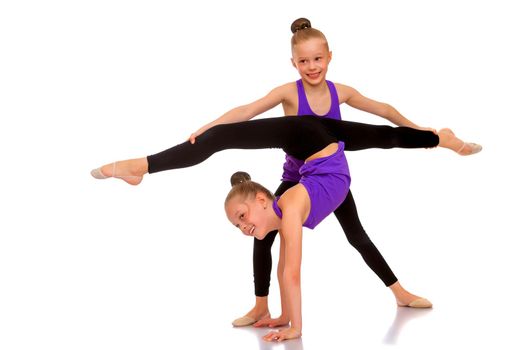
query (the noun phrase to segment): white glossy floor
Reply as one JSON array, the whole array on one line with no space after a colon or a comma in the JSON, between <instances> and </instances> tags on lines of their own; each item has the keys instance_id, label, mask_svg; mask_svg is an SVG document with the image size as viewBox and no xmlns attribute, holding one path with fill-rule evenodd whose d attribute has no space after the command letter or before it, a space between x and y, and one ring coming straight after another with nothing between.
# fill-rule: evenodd
<instances>
[{"instance_id":1,"label":"white glossy floor","mask_svg":"<svg viewBox=\"0 0 525 350\"><path fill-rule=\"evenodd\" d=\"M0 4L0 148L2 152L0 191L0 349L98 349L363 349L524 348L523 219L524 180L522 130L516 125L523 120L524 54L518 44L525 27L514 2L471 2L443 1L434 7L417 1L349 2L334 8L311 1L250 5L245 2L198 2L178 7L175 2L140 3L108 0L88 3L19 1ZM149 176L136 188L115 180L95 181L88 171L106 162L154 153L186 139L192 131L231 108L263 96L275 86L298 78L289 61L288 24L299 16L309 17L328 36L333 52L329 79L353 86L369 97L390 103L408 117L424 126L452 127L461 137L484 144L483 152L473 157L460 157L447 150L372 150L348 154L353 180L352 187L363 225L406 288L433 301L433 310L397 309L392 296L346 241L333 216L313 231L305 230L302 277L304 330L302 339L278 344L262 342L266 329L234 329L229 323L252 307L251 240L241 235L227 222L221 209L231 173L237 170L249 171L253 178L273 189L279 184L283 154L279 150L223 152L198 167ZM343 119L382 124L382 120L343 106ZM270 290L270 309L275 316L280 311L276 276ZM252 26L269 20L270 26ZM281 115L277 109L264 116Z\"/></svg>"}]
</instances>

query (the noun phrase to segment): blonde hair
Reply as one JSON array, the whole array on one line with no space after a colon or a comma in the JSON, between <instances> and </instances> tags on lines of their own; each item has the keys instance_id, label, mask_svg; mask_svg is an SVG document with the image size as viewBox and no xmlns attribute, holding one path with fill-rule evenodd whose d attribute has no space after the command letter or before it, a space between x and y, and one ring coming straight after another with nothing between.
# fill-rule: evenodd
<instances>
[{"instance_id":1,"label":"blonde hair","mask_svg":"<svg viewBox=\"0 0 525 350\"><path fill-rule=\"evenodd\" d=\"M269 198L273 200L276 197L268 189L256 182L252 181L250 175L245 172L236 172L231 176L230 181L232 188L228 194L225 200L225 206L233 197L240 196L242 200L250 197L254 197L257 193L261 192Z\"/></svg>"},{"instance_id":2,"label":"blonde hair","mask_svg":"<svg viewBox=\"0 0 525 350\"><path fill-rule=\"evenodd\" d=\"M294 21L291 26L291 30L293 34L291 40L291 47L293 51L295 45L313 38L317 38L323 40L326 45L327 50L329 50L328 42L324 34L318 29L312 28L311 23L308 19L304 18L299 18Z\"/></svg>"}]
</instances>

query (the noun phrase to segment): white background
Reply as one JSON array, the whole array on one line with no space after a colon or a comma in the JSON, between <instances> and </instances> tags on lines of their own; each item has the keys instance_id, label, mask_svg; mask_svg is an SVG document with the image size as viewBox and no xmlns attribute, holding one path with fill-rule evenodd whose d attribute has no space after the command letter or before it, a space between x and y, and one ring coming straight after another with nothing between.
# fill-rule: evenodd
<instances>
[{"instance_id":1,"label":"white background","mask_svg":"<svg viewBox=\"0 0 525 350\"><path fill-rule=\"evenodd\" d=\"M267 1L255 3L247 1L20 1L0 3L0 139L1 161L0 204L0 349L174 349L233 348L290 349L408 347L500 346L516 348L523 347L523 196L523 95L524 91L523 14L516 1ZM324 32L334 53L328 79L355 87L366 96L392 104L407 117L422 126L452 127L460 137L483 144L483 152L472 157L460 157L445 149L347 152L353 178L352 187L363 225L407 289L433 300L435 309L418 313L397 310L392 296L348 244L333 215L314 231L305 230L303 268L303 340L274 345L259 342L264 331L231 328L230 321L248 311L253 302L251 257L252 241L230 227L221 209L231 172L248 170L254 179L274 190L279 184L283 154L280 150L226 151L196 167L147 176L138 188L116 180L96 181L89 176L90 169L112 161L155 153L185 140L191 132L233 107L258 99L276 86L299 78L290 63L290 23L303 15ZM342 106L343 119L380 124L385 120ZM273 315L279 315L277 281L274 275L270 299ZM263 116L279 116L283 112L276 108Z\"/></svg>"}]
</instances>

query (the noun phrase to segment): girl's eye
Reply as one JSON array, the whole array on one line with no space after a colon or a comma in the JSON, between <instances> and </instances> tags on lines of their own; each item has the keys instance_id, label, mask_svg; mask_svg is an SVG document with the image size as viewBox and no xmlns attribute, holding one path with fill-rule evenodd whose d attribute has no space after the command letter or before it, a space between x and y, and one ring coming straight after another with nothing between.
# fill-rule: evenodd
<instances>
[{"instance_id":1,"label":"girl's eye","mask_svg":"<svg viewBox=\"0 0 525 350\"><path fill-rule=\"evenodd\" d=\"M318 61L322 59L322 57L316 57L316 61Z\"/></svg>"},{"instance_id":2,"label":"girl's eye","mask_svg":"<svg viewBox=\"0 0 525 350\"><path fill-rule=\"evenodd\" d=\"M244 219L244 214L241 214L240 217L240 219Z\"/></svg>"}]
</instances>

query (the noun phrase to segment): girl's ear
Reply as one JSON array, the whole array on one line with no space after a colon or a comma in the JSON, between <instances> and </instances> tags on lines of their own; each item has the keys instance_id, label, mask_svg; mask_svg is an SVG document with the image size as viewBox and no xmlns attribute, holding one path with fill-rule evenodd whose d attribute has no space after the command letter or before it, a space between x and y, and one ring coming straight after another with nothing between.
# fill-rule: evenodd
<instances>
[{"instance_id":1,"label":"girl's ear","mask_svg":"<svg viewBox=\"0 0 525 350\"><path fill-rule=\"evenodd\" d=\"M328 58L328 62L329 64L332 58L332 51L329 51Z\"/></svg>"},{"instance_id":2,"label":"girl's ear","mask_svg":"<svg viewBox=\"0 0 525 350\"><path fill-rule=\"evenodd\" d=\"M255 198L257 202L264 206L265 206L268 200L268 197L262 192L257 192L257 193Z\"/></svg>"}]
</instances>

